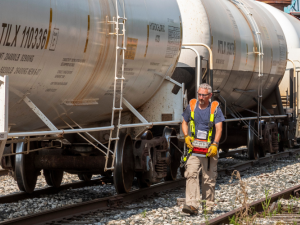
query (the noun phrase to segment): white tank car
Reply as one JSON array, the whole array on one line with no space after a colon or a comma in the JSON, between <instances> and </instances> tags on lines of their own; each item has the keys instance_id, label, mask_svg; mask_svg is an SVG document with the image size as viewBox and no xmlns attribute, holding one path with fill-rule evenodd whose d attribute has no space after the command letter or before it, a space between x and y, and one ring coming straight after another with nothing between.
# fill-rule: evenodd
<instances>
[{"instance_id":1,"label":"white tank car","mask_svg":"<svg viewBox=\"0 0 300 225\"><path fill-rule=\"evenodd\" d=\"M177 0L180 8L183 24L183 43L203 43L211 47L213 54L213 88L221 91L222 96L226 99L228 105L232 103L247 108L257 105L253 98L257 98L258 88L259 56L258 57L259 47L256 32L252 20L247 11L252 14L260 32L263 46L263 61L261 61L262 87L264 99L270 94L281 80L285 71L286 66L287 50L286 39L281 26L277 21L274 15L267 10L258 2L246 0L242 1L234 0L230 1L220 0ZM184 50L183 49L175 75L183 80L191 77L188 73L190 67L195 67L195 55L192 51ZM204 47L195 47L206 60L209 59L208 52ZM207 61L203 60L202 64L205 69Z\"/></svg>"},{"instance_id":2,"label":"white tank car","mask_svg":"<svg viewBox=\"0 0 300 225\"><path fill-rule=\"evenodd\" d=\"M107 23L115 19L115 1L109 0L66 0L62 1L54 0L30 0L26 1L18 0L0 1L0 21L0 75L9 75L9 122L12 131L46 129L45 125L22 100L26 96L38 107L55 126L61 127L65 124L58 117L63 113L69 114L79 124L86 124L105 119L111 116L116 45L115 36L110 34L114 32L115 25ZM127 20L126 25L126 42L124 96L133 106L137 108L145 103L160 87L165 77L172 74L179 57L181 46L181 20L178 5L172 0L166 0L162 2L157 0L126 0L125 7ZM118 7L121 16L123 16L123 8L120 0ZM121 35L119 41L119 46L124 46ZM119 70L121 67L121 53L119 59Z\"/></svg>"},{"instance_id":3,"label":"white tank car","mask_svg":"<svg viewBox=\"0 0 300 225\"><path fill-rule=\"evenodd\" d=\"M267 4L263 3L258 3L260 4L275 17L278 22L281 26L286 38L288 50L288 54L287 58L293 61L294 61L295 66L296 66L298 70L300 66L300 39L299 41L300 33L300 24L299 20L294 17L275 8ZM287 89L289 89L289 82L290 72L289 70L293 68L293 64L289 60L286 68L286 72L279 87L280 87L280 92L281 96L286 96L287 94ZM288 91L288 95L290 94Z\"/></svg>"}]
</instances>

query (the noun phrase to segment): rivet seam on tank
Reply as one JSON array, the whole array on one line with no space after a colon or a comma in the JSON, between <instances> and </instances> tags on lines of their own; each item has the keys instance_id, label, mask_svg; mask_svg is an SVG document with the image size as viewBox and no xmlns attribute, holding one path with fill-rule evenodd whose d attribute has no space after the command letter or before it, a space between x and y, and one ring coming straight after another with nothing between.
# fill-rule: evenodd
<instances>
[{"instance_id":1,"label":"rivet seam on tank","mask_svg":"<svg viewBox=\"0 0 300 225\"><path fill-rule=\"evenodd\" d=\"M53 12L51 7L50 9L50 14L49 27L47 39L45 47L45 49L47 49L50 37L52 24L52 18Z\"/></svg>"},{"instance_id":2,"label":"rivet seam on tank","mask_svg":"<svg viewBox=\"0 0 300 225\"><path fill-rule=\"evenodd\" d=\"M87 48L89 39L90 25L90 15L88 15L88 21L87 36L85 46L84 53L86 53Z\"/></svg>"},{"instance_id":3,"label":"rivet seam on tank","mask_svg":"<svg viewBox=\"0 0 300 225\"><path fill-rule=\"evenodd\" d=\"M147 42L145 52L144 57L146 57L148 48L149 40L149 25L147 25Z\"/></svg>"}]
</instances>

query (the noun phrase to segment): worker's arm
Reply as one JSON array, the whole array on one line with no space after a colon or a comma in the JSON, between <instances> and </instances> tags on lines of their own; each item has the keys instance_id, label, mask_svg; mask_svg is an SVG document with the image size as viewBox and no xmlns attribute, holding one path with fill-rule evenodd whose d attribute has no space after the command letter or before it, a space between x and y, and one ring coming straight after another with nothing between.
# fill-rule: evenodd
<instances>
[{"instance_id":1,"label":"worker's arm","mask_svg":"<svg viewBox=\"0 0 300 225\"><path fill-rule=\"evenodd\" d=\"M221 138L222 132L222 122L218 122L220 123L215 124L216 131L215 136L214 142L220 143L219 142ZM215 143L211 144L211 145L208 150L207 157L215 157L217 155L218 149L218 144Z\"/></svg>"},{"instance_id":2,"label":"worker's arm","mask_svg":"<svg viewBox=\"0 0 300 225\"><path fill-rule=\"evenodd\" d=\"M215 142L219 142L221 138L222 134L222 126L223 122L218 122L220 123L215 124L216 131L214 140Z\"/></svg>"},{"instance_id":3,"label":"worker's arm","mask_svg":"<svg viewBox=\"0 0 300 225\"><path fill-rule=\"evenodd\" d=\"M188 123L183 119L182 125L182 129L184 136L188 135Z\"/></svg>"},{"instance_id":4,"label":"worker's arm","mask_svg":"<svg viewBox=\"0 0 300 225\"><path fill-rule=\"evenodd\" d=\"M187 144L188 149L193 149L192 142L193 141L191 137L188 134L188 124L183 118L182 126L182 130L184 135L186 146Z\"/></svg>"}]
</instances>

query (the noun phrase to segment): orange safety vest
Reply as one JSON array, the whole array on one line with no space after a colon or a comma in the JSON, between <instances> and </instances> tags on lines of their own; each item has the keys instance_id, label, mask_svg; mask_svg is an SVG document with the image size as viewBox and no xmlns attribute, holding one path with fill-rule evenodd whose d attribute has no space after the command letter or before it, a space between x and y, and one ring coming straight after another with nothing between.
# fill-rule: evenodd
<instances>
[{"instance_id":1,"label":"orange safety vest","mask_svg":"<svg viewBox=\"0 0 300 225\"><path fill-rule=\"evenodd\" d=\"M208 137L206 141L204 140L200 140L203 141L208 142L208 145L210 145L213 132L213 130L215 115L217 108L219 105L220 104L216 101L213 101L211 104L210 121L208 125L209 129ZM194 118L195 114L194 114L197 104L198 101L195 99L191 99L190 102L191 117L190 124L191 138L192 136L193 142L195 139L195 123ZM208 152L208 148L202 148L194 147L193 149L189 149L188 153L191 154L193 151L193 153L204 154L204 155Z\"/></svg>"}]
</instances>

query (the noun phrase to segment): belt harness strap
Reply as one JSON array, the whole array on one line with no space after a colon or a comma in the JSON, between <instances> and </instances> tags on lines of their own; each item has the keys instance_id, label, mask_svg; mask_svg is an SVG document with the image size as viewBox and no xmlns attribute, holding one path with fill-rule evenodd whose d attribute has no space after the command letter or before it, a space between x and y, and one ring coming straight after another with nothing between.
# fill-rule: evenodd
<instances>
[{"instance_id":1,"label":"belt harness strap","mask_svg":"<svg viewBox=\"0 0 300 225\"><path fill-rule=\"evenodd\" d=\"M213 129L214 125L215 115L217 111L219 104L217 101L213 101L211 104L210 120L208 125L209 129L207 141L209 143L211 143L212 139ZM197 104L198 103L196 99L191 99L190 102L191 117L190 124L190 128L191 136L194 141L195 138L195 132L196 134L195 125L195 111ZM193 150L189 149L188 153L192 154L192 151Z\"/></svg>"}]
</instances>

